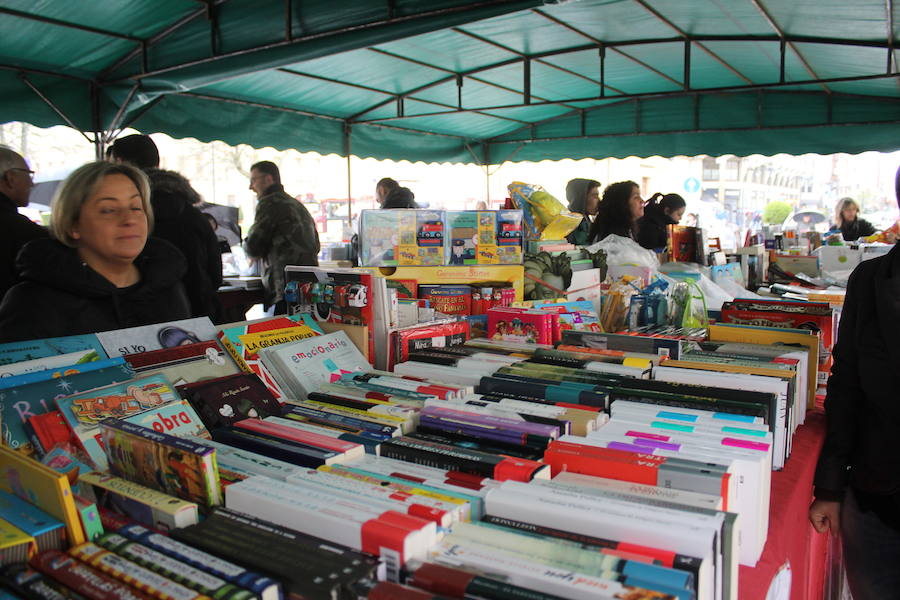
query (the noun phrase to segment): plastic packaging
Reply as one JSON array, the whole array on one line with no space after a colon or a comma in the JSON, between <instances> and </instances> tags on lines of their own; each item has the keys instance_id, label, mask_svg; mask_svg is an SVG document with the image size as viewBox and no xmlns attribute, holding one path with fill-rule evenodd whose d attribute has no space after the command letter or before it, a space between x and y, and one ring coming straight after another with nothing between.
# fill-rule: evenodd
<instances>
[{"instance_id":1,"label":"plastic packaging","mask_svg":"<svg viewBox=\"0 0 900 600\"><path fill-rule=\"evenodd\" d=\"M582 220L582 216L567 210L562 203L538 185L527 184L522 182L512 182L508 187L513 204L523 211L525 238L529 240L561 240L578 227Z\"/></svg>"}]
</instances>

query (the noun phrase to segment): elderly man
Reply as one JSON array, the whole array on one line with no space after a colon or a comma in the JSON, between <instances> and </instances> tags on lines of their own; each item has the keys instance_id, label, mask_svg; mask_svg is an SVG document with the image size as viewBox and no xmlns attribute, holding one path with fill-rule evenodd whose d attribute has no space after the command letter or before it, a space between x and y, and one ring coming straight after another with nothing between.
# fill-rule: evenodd
<instances>
[{"instance_id":1,"label":"elderly man","mask_svg":"<svg viewBox=\"0 0 900 600\"><path fill-rule=\"evenodd\" d=\"M15 262L16 256L23 245L30 240L47 236L46 229L36 224L18 212L18 208L28 206L31 189L34 184L32 178L34 174L22 156L7 147L0 146L0 232L0 262L0 300L15 282Z\"/></svg>"},{"instance_id":2,"label":"elderly man","mask_svg":"<svg viewBox=\"0 0 900 600\"><path fill-rule=\"evenodd\" d=\"M300 202L285 192L277 165L269 161L261 161L251 167L250 189L257 194L258 200L254 222L249 231L244 244L248 256L261 260L261 272L264 290L264 305L267 310L274 307L270 314L282 314L286 312L286 304L284 300L285 266L292 265L317 266L320 247L319 239L312 216Z\"/></svg>"}]
</instances>

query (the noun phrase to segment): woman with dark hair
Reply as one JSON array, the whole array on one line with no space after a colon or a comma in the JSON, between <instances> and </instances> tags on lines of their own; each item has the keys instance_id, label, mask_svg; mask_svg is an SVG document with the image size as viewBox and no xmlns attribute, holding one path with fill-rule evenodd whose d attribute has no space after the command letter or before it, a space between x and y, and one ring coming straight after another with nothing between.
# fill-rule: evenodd
<instances>
[{"instance_id":1,"label":"woman with dark hair","mask_svg":"<svg viewBox=\"0 0 900 600\"><path fill-rule=\"evenodd\" d=\"M865 219L858 218L859 206L857 202L851 198L847 197L840 200L836 206L835 215L835 226L841 231L844 241L856 241L861 237L866 237L876 233L875 227Z\"/></svg>"},{"instance_id":2,"label":"woman with dark hair","mask_svg":"<svg viewBox=\"0 0 900 600\"><path fill-rule=\"evenodd\" d=\"M679 195L674 193L666 194L656 193L648 201L644 209L644 215L638 222L638 230L637 242L646 249L655 250L666 247L668 240L668 226L678 224L685 211L686 201Z\"/></svg>"},{"instance_id":3,"label":"woman with dark hair","mask_svg":"<svg viewBox=\"0 0 900 600\"><path fill-rule=\"evenodd\" d=\"M600 183L595 180L577 178L569 181L566 187L566 195L569 210L579 214L583 217L577 228L565 237L568 242L577 245L586 245L590 243L590 231L593 219L597 213L597 208L599 200L599 191Z\"/></svg>"},{"instance_id":4,"label":"woman with dark hair","mask_svg":"<svg viewBox=\"0 0 900 600\"><path fill-rule=\"evenodd\" d=\"M644 214L644 202L640 195L640 188L634 181L624 181L611 184L605 188L601 199L598 205L597 215L591 228L589 238L592 243L601 241L610 235L617 235L635 240L637 234L637 222Z\"/></svg>"}]
</instances>

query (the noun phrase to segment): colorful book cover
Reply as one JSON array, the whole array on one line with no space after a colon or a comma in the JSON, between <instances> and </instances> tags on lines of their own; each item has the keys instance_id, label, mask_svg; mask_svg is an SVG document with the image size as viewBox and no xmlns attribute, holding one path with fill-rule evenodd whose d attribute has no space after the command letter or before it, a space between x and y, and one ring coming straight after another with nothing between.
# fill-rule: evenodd
<instances>
[{"instance_id":1,"label":"colorful book cover","mask_svg":"<svg viewBox=\"0 0 900 600\"><path fill-rule=\"evenodd\" d=\"M523 259L522 248L522 212L518 210L502 210L498 211L446 211L447 225L446 229L447 259L445 265L472 265L521 264Z\"/></svg>"},{"instance_id":2,"label":"colorful book cover","mask_svg":"<svg viewBox=\"0 0 900 600\"><path fill-rule=\"evenodd\" d=\"M553 344L553 334L552 313L536 310L504 308L493 308L488 311L488 339L499 341L542 344Z\"/></svg>"},{"instance_id":3,"label":"colorful book cover","mask_svg":"<svg viewBox=\"0 0 900 600\"><path fill-rule=\"evenodd\" d=\"M166 405L179 399L170 384L162 376L154 375L77 394L58 399L57 404L64 417L85 451L99 469L105 469L107 464L100 436L99 423L108 418L126 418L152 409L157 410Z\"/></svg>"},{"instance_id":4,"label":"colorful book cover","mask_svg":"<svg viewBox=\"0 0 900 600\"><path fill-rule=\"evenodd\" d=\"M360 266L442 266L445 262L444 235L445 211L400 209L396 210L364 210L362 214L361 225Z\"/></svg>"},{"instance_id":5,"label":"colorful book cover","mask_svg":"<svg viewBox=\"0 0 900 600\"><path fill-rule=\"evenodd\" d=\"M42 458L58 444L74 442L73 433L59 410L55 410L31 417L23 424L36 454Z\"/></svg>"},{"instance_id":6,"label":"colorful book cover","mask_svg":"<svg viewBox=\"0 0 900 600\"><path fill-rule=\"evenodd\" d=\"M183 399L174 401L157 408L125 418L128 422L152 429L158 432L165 433L179 437L185 437L194 436L202 438L210 438L209 432L195 410L188 401Z\"/></svg>"},{"instance_id":7,"label":"colorful book cover","mask_svg":"<svg viewBox=\"0 0 900 600\"><path fill-rule=\"evenodd\" d=\"M95 350L101 360L109 357L95 334L85 334L80 335L15 342L0 344L0 365L6 365L12 363L86 350Z\"/></svg>"},{"instance_id":8,"label":"colorful book cover","mask_svg":"<svg viewBox=\"0 0 900 600\"><path fill-rule=\"evenodd\" d=\"M9 492L36 506L65 524L67 540L71 544L78 544L84 541L84 534L78 515L68 477L24 455L4 446L0 446L0 490Z\"/></svg>"},{"instance_id":9,"label":"colorful book cover","mask_svg":"<svg viewBox=\"0 0 900 600\"><path fill-rule=\"evenodd\" d=\"M467 285L421 284L418 287L418 298L429 299L432 308L441 313L449 315L459 315L464 316L472 314L472 288Z\"/></svg>"},{"instance_id":10,"label":"colorful book cover","mask_svg":"<svg viewBox=\"0 0 900 600\"><path fill-rule=\"evenodd\" d=\"M0 390L12 388L73 375L122 365L124 361L120 356L108 359L92 360L75 364L68 363L62 366L10 376L0 378ZM86 351L95 354L93 350Z\"/></svg>"},{"instance_id":11,"label":"colorful book cover","mask_svg":"<svg viewBox=\"0 0 900 600\"><path fill-rule=\"evenodd\" d=\"M95 503L81 496L75 495L75 502L87 540L91 541L104 534L104 530L98 509Z\"/></svg>"},{"instance_id":12,"label":"colorful book cover","mask_svg":"<svg viewBox=\"0 0 900 600\"><path fill-rule=\"evenodd\" d=\"M221 503L220 487L214 448L189 440L179 438L120 420L108 419L101 424L101 432L109 460L110 471L115 475L204 506L213 506Z\"/></svg>"},{"instance_id":13,"label":"colorful book cover","mask_svg":"<svg viewBox=\"0 0 900 600\"><path fill-rule=\"evenodd\" d=\"M10 523L35 539L39 550L60 549L65 545L66 537L63 523L34 505L9 492L0 490L0 519Z\"/></svg>"},{"instance_id":14,"label":"colorful book cover","mask_svg":"<svg viewBox=\"0 0 900 600\"><path fill-rule=\"evenodd\" d=\"M215 339L217 330L209 318L204 316L189 319L123 329L100 332L95 334L109 356L117 356L144 352Z\"/></svg>"},{"instance_id":15,"label":"colorful book cover","mask_svg":"<svg viewBox=\"0 0 900 600\"><path fill-rule=\"evenodd\" d=\"M209 430L230 425L246 418L264 418L268 416L275 416L281 413L280 405L256 374L239 373L234 375L195 383L177 388L178 392L184 396L196 410L203 422Z\"/></svg>"},{"instance_id":16,"label":"colorful book cover","mask_svg":"<svg viewBox=\"0 0 900 600\"><path fill-rule=\"evenodd\" d=\"M115 358L115 364L96 370L76 373L8 389L0 390L0 420L2 424L3 440L10 447L28 453L34 451L23 424L33 416L46 413L56 409L56 400L69 395L128 380L134 376L130 367L120 358ZM90 365L97 363L86 363Z\"/></svg>"},{"instance_id":17,"label":"colorful book cover","mask_svg":"<svg viewBox=\"0 0 900 600\"><path fill-rule=\"evenodd\" d=\"M175 386L183 385L199 381L212 379L238 373L240 369L228 353L215 341L206 341L176 347L129 355L125 358L138 375L162 374Z\"/></svg>"},{"instance_id":18,"label":"colorful book cover","mask_svg":"<svg viewBox=\"0 0 900 600\"><path fill-rule=\"evenodd\" d=\"M455 322L421 326L392 332L393 342L392 347L393 353L390 369L395 364L408 361L410 353L435 348L442 348L462 345L470 338L470 326L467 320Z\"/></svg>"},{"instance_id":19,"label":"colorful book cover","mask_svg":"<svg viewBox=\"0 0 900 600\"><path fill-rule=\"evenodd\" d=\"M309 393L314 391L323 383L332 383L340 379L342 374L369 369L369 363L343 331L338 331L330 334L261 350L263 361L272 363L275 371L284 379L284 383L291 391L294 398L305 399Z\"/></svg>"},{"instance_id":20,"label":"colorful book cover","mask_svg":"<svg viewBox=\"0 0 900 600\"><path fill-rule=\"evenodd\" d=\"M36 553L36 544L34 538L4 519L0 518L0 565L16 563L25 563Z\"/></svg>"}]
</instances>

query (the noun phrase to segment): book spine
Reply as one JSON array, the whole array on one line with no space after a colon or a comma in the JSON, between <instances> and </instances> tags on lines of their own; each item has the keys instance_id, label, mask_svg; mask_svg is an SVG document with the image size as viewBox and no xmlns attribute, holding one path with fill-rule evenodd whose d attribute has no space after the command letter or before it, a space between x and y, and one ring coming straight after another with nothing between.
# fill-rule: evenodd
<instances>
[{"instance_id":1,"label":"book spine","mask_svg":"<svg viewBox=\"0 0 900 600\"><path fill-rule=\"evenodd\" d=\"M35 558L31 564L43 573L78 593L92 600L149 600L149 596L128 585L110 577L59 551L48 551Z\"/></svg>"},{"instance_id":2,"label":"book spine","mask_svg":"<svg viewBox=\"0 0 900 600\"><path fill-rule=\"evenodd\" d=\"M106 419L101 424L102 427L122 432L136 436L157 444L161 444L173 449L187 452L201 456L214 454L215 450L200 443L185 439L180 438L131 423L115 419Z\"/></svg>"},{"instance_id":3,"label":"book spine","mask_svg":"<svg viewBox=\"0 0 900 600\"><path fill-rule=\"evenodd\" d=\"M198 508L195 503L182 500L147 487L116 477L93 472L81 475L80 482L92 486L94 497L98 505L103 506L107 504L115 506L129 514L132 518L149 526L167 529L190 525L198 521Z\"/></svg>"},{"instance_id":4,"label":"book spine","mask_svg":"<svg viewBox=\"0 0 900 600\"><path fill-rule=\"evenodd\" d=\"M221 428L212 431L213 440L217 442L299 466L314 468L326 463L339 454L281 442L245 431L234 430L230 428Z\"/></svg>"},{"instance_id":5,"label":"book spine","mask_svg":"<svg viewBox=\"0 0 900 600\"><path fill-rule=\"evenodd\" d=\"M234 426L248 431L274 435L289 440L330 451L341 453L354 452L360 450L360 444L348 442L316 433L305 432L293 427L268 420L262 421L255 419L247 419L237 422Z\"/></svg>"},{"instance_id":6,"label":"book spine","mask_svg":"<svg viewBox=\"0 0 900 600\"><path fill-rule=\"evenodd\" d=\"M221 345L229 354L241 370L247 373L253 372L244 360L242 355L235 347L232 341L223 332L219 332L217 336Z\"/></svg>"},{"instance_id":7,"label":"book spine","mask_svg":"<svg viewBox=\"0 0 900 600\"><path fill-rule=\"evenodd\" d=\"M457 419L479 425L488 426L544 437L553 437L558 427L526 422L518 419L513 419L492 415L478 415L448 407L440 407L432 405L423 408L420 414L432 416L436 418L448 418Z\"/></svg>"},{"instance_id":8,"label":"book spine","mask_svg":"<svg viewBox=\"0 0 900 600\"><path fill-rule=\"evenodd\" d=\"M280 585L274 580L217 557L171 538L137 525L128 525L118 530L120 535L167 555L173 558L227 580L240 587L250 590L262 598L274 596L273 600L278 600L281 596Z\"/></svg>"},{"instance_id":9,"label":"book spine","mask_svg":"<svg viewBox=\"0 0 900 600\"><path fill-rule=\"evenodd\" d=\"M52 579L22 563L13 563L0 568L0 596L28 600L86 600L86 598Z\"/></svg>"},{"instance_id":10,"label":"book spine","mask_svg":"<svg viewBox=\"0 0 900 600\"><path fill-rule=\"evenodd\" d=\"M193 567L176 559L115 533L109 533L97 539L95 543L102 547L163 576L198 592L219 600L247 600L258 599L255 595L248 591L235 586L225 580Z\"/></svg>"},{"instance_id":11,"label":"book spine","mask_svg":"<svg viewBox=\"0 0 900 600\"><path fill-rule=\"evenodd\" d=\"M287 413L284 418L289 421L299 424L304 424L310 427L321 428L347 433L372 442L382 442L387 440L394 436L390 434L381 433L350 425L343 423L338 420L331 420L308 416L304 416L292 413Z\"/></svg>"},{"instance_id":12,"label":"book spine","mask_svg":"<svg viewBox=\"0 0 900 600\"><path fill-rule=\"evenodd\" d=\"M120 580L145 593L159 600L211 600L206 596L199 594L188 588L123 558L92 543L88 542L71 549L70 554L77 559L116 579Z\"/></svg>"}]
</instances>

